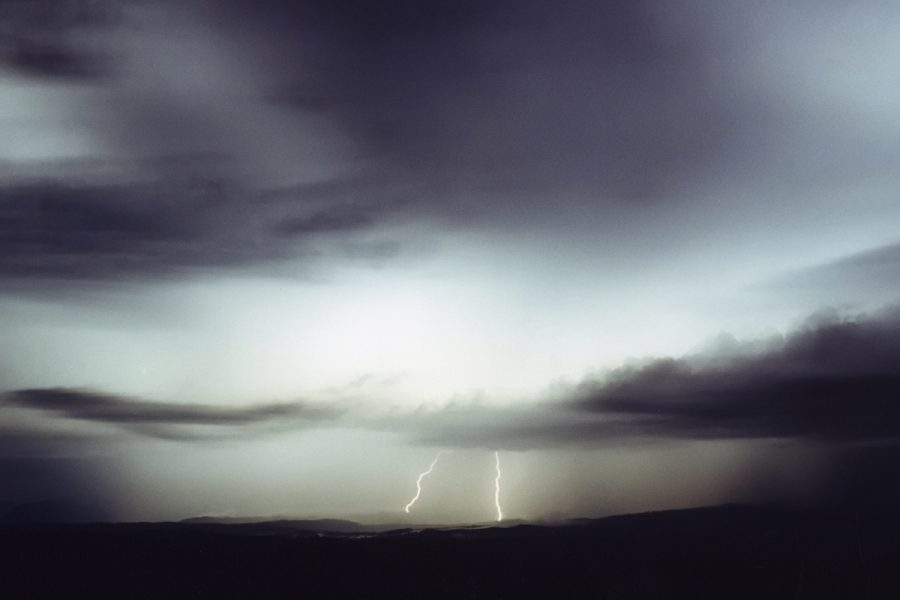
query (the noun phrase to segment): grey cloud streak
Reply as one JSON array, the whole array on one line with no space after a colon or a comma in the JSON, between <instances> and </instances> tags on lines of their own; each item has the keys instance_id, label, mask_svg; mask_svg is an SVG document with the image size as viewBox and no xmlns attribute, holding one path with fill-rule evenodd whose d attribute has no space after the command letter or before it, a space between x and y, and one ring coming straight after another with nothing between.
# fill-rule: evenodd
<instances>
[{"instance_id":1,"label":"grey cloud streak","mask_svg":"<svg viewBox=\"0 0 900 600\"><path fill-rule=\"evenodd\" d=\"M894 298L900 290L900 243L893 243L861 252L833 261L806 269L778 278L774 285L775 289L782 292L806 293L817 299L827 298L855 300L872 296Z\"/></svg>"},{"instance_id":2,"label":"grey cloud streak","mask_svg":"<svg viewBox=\"0 0 900 600\"><path fill-rule=\"evenodd\" d=\"M259 426L265 426L298 428L335 419L340 413L338 409L307 405L301 402L287 403L273 403L234 407L179 403L165 403L130 398L86 390L62 388L48 388L10 391L0 396L8 405L40 411L64 419L111 424L133 432L152 437L191 441L223 437Z\"/></svg>"}]
</instances>

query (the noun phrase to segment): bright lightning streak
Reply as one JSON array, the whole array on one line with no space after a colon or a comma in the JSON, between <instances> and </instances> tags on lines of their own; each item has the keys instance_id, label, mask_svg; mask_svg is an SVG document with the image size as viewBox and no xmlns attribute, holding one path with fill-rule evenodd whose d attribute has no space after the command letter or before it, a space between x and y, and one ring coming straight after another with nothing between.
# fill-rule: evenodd
<instances>
[{"instance_id":1,"label":"bright lightning streak","mask_svg":"<svg viewBox=\"0 0 900 600\"><path fill-rule=\"evenodd\" d=\"M419 498L421 493L421 481L432 472L439 459L444 452L443 451L438 453L430 465L428 469L419 475L416 482L416 486L417 490L415 495L411 500L404 508L405 512L409 513L411 508Z\"/></svg>"},{"instance_id":2,"label":"bright lightning streak","mask_svg":"<svg viewBox=\"0 0 900 600\"><path fill-rule=\"evenodd\" d=\"M495 487L495 503L497 514L496 522L500 522L503 518L503 515L500 503L500 486L501 474L499 454L496 450L495 453L495 466L496 470Z\"/></svg>"}]
</instances>

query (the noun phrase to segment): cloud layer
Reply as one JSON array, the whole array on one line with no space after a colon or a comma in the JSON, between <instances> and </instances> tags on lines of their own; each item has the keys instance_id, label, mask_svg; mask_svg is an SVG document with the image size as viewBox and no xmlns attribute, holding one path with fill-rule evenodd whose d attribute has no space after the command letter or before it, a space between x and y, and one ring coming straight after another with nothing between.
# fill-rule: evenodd
<instances>
[{"instance_id":1,"label":"cloud layer","mask_svg":"<svg viewBox=\"0 0 900 600\"><path fill-rule=\"evenodd\" d=\"M260 30L253 44L269 57L296 56L300 61L267 61L275 98L299 110L326 114L359 141L377 161L432 184L427 210L457 210L466 197L450 198L443 192L458 190L495 194L494 202L515 194L520 212L539 192L568 189L620 199L649 198L703 175L748 114L739 103L737 81L724 71L714 72L712 50L677 27L661 7L652 2L552 2L542 1L461 2L392 0L380 3L307 1L294 3L230 0L225 14L238 36ZM490 207L480 206L481 217L491 217Z\"/></svg>"},{"instance_id":2,"label":"cloud layer","mask_svg":"<svg viewBox=\"0 0 900 600\"><path fill-rule=\"evenodd\" d=\"M900 314L896 309L873 319L819 316L783 339L762 345L731 342L709 354L652 360L611 371L603 377L586 380L561 394L561 400L506 411L475 407L453 409L430 415L417 426L424 441L453 445L516 448L615 444L638 439L745 439L762 438L815 441L834 444L857 443L896 444L900 437Z\"/></svg>"},{"instance_id":3,"label":"cloud layer","mask_svg":"<svg viewBox=\"0 0 900 600\"><path fill-rule=\"evenodd\" d=\"M897 444L900 437L900 311L892 310L872 319L819 315L783 339L750 345L732 340L707 353L679 358L656 359L617 369L557 392L552 400L503 408L474 404L457 404L441 409L371 416L296 403L233 407L162 403L71 389L35 389L6 392L5 399L10 405L42 411L60 418L114 424L142 434L191 438L197 426L223 426L232 431L270 424L274 430L337 425L398 431L422 443L450 446L498 448L531 448L588 445L614 445L636 440L671 439L760 439L804 440L833 444Z\"/></svg>"},{"instance_id":4,"label":"cloud layer","mask_svg":"<svg viewBox=\"0 0 900 600\"><path fill-rule=\"evenodd\" d=\"M315 254L323 241L345 240L354 234L371 227L391 206L384 198L386 191L364 182L338 182L305 186L266 195L210 181L154 183L88 184L46 180L0 186L0 279L33 280L100 280L145 278L176 275L186 271L244 267Z\"/></svg>"}]
</instances>

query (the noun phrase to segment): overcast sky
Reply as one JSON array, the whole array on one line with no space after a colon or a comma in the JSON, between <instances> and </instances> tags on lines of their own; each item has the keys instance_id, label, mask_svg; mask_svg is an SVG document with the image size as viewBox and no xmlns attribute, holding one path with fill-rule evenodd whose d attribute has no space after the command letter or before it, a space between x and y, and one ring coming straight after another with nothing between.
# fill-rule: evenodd
<instances>
[{"instance_id":1,"label":"overcast sky","mask_svg":"<svg viewBox=\"0 0 900 600\"><path fill-rule=\"evenodd\" d=\"M201 514L326 516L433 521L493 520L495 451L500 455L505 517L583 516L734 501L895 501L900 387L900 168L900 39L895 35L900 9L894 2L549 0L221 0L3 0L0 14L0 508L47 498L71 498L115 519L177 519ZM403 513L419 475L443 451L410 515Z\"/></svg>"}]
</instances>

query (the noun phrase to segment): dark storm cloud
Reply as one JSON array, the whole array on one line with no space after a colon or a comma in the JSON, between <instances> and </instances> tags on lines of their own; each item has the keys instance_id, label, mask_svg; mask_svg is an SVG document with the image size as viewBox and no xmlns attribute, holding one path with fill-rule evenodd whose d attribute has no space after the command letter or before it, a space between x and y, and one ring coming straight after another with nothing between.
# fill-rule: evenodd
<instances>
[{"instance_id":1,"label":"dark storm cloud","mask_svg":"<svg viewBox=\"0 0 900 600\"><path fill-rule=\"evenodd\" d=\"M3 0L0 4L0 61L29 76L69 79L92 79L107 73L110 64L100 45L96 34L113 23L116 11L115 5L105 1L89 0Z\"/></svg>"},{"instance_id":2,"label":"dark storm cloud","mask_svg":"<svg viewBox=\"0 0 900 600\"><path fill-rule=\"evenodd\" d=\"M374 211L367 207L346 205L323 208L308 215L289 218L284 220L275 227L276 231L286 236L306 235L316 233L328 233L359 230L372 225L375 219Z\"/></svg>"},{"instance_id":3,"label":"dark storm cloud","mask_svg":"<svg viewBox=\"0 0 900 600\"><path fill-rule=\"evenodd\" d=\"M622 443L630 439L742 439L765 438L812 441L837 444L900 442L900 310L872 319L819 318L762 351L738 345L715 355L656 360L612 371L605 378L585 381L566 393L562 402L546 403L535 408L503 411L485 408L453 409L421 419L423 441L450 445L516 447Z\"/></svg>"},{"instance_id":4,"label":"dark storm cloud","mask_svg":"<svg viewBox=\"0 0 900 600\"><path fill-rule=\"evenodd\" d=\"M714 162L741 119L750 116L730 72L714 70L714 53L702 40L679 30L658 3L629 1L561 3L541 0L488 2L444 0L365 2L355 0L295 2L231 0L225 4L236 32L251 36L257 46L269 47L267 67L276 81L272 96L301 110L327 113L367 147L375 159L446 189L514 193L519 197L548 189L574 189L621 197L651 197L700 176Z\"/></svg>"},{"instance_id":5,"label":"dark storm cloud","mask_svg":"<svg viewBox=\"0 0 900 600\"><path fill-rule=\"evenodd\" d=\"M112 280L174 275L189 269L235 268L315 253L324 236L341 238L370 226L388 210L378 200L380 192L361 184L349 187L337 186L338 192L324 193L321 184L305 191L301 186L272 198L212 182L149 184L101 184L50 182L0 186L0 278L14 280Z\"/></svg>"},{"instance_id":6,"label":"dark storm cloud","mask_svg":"<svg viewBox=\"0 0 900 600\"><path fill-rule=\"evenodd\" d=\"M895 509L900 503L900 480L896 475L900 466L900 446L871 445L849 448L834 456L828 467L827 477L821 490L822 500L836 504L865 504Z\"/></svg>"},{"instance_id":7,"label":"dark storm cloud","mask_svg":"<svg viewBox=\"0 0 900 600\"><path fill-rule=\"evenodd\" d=\"M790 336L781 346L759 355L739 358L722 365L693 364L691 360L660 360L639 368L621 371L599 386L585 385L577 394L576 407L589 411L632 417L651 433L667 436L741 438L755 437L808 438L839 441L898 441L900 429L900 315L893 315L890 320L871 322L842 321L813 325Z\"/></svg>"},{"instance_id":8,"label":"dark storm cloud","mask_svg":"<svg viewBox=\"0 0 900 600\"><path fill-rule=\"evenodd\" d=\"M234 432L253 426L300 427L306 422L316 423L336 418L340 411L297 403L265 404L241 407L233 407L155 402L67 388L13 390L1 396L10 405L51 413L59 418L113 424L134 432L152 437L181 440L204 439L215 436L191 426L212 426L227 428Z\"/></svg>"}]
</instances>

